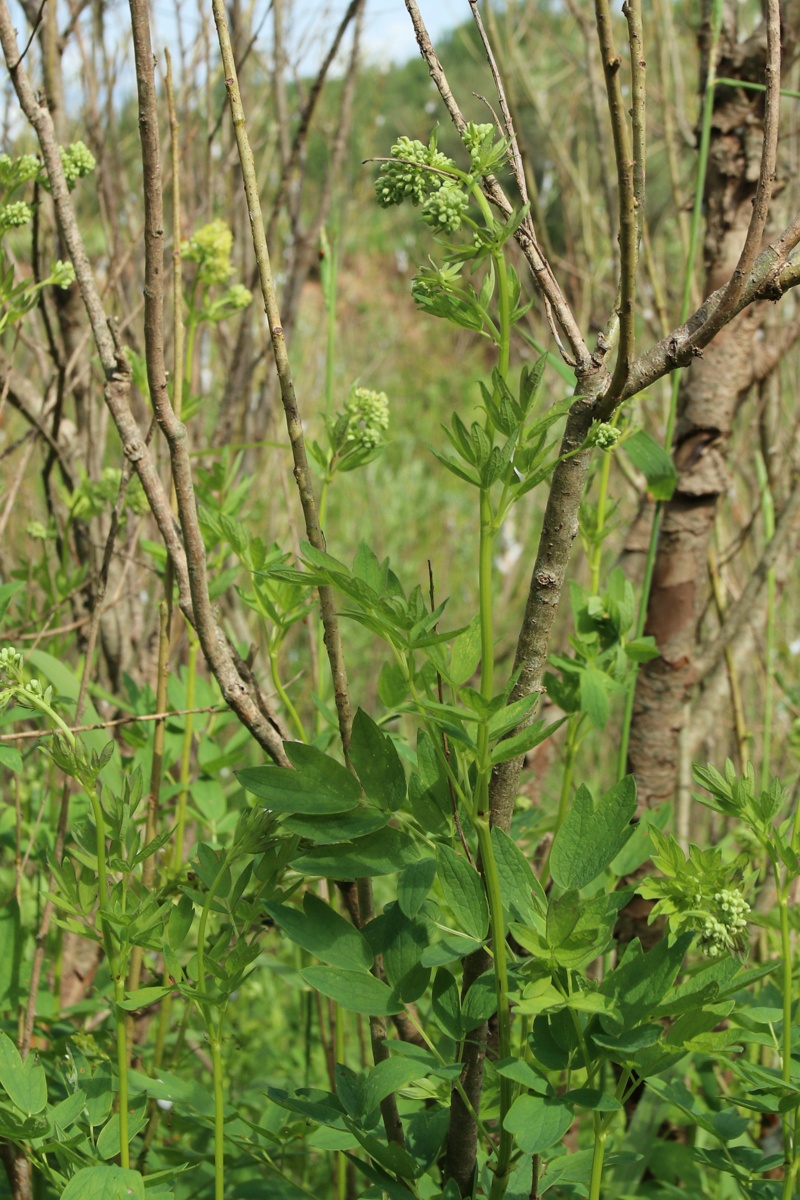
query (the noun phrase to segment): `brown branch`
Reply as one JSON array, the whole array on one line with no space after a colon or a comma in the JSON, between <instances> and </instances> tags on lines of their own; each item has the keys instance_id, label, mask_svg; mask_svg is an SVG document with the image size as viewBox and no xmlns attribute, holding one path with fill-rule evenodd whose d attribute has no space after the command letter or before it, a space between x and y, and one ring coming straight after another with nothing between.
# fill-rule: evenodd
<instances>
[{"instance_id":1,"label":"brown branch","mask_svg":"<svg viewBox=\"0 0 800 1200\"><path fill-rule=\"evenodd\" d=\"M738 263L713 314L693 339L693 346L700 347L706 346L738 310L737 305L744 292L761 247L767 221L776 172L780 113L781 57L780 0L767 0L766 28L767 56L765 71L766 84L762 154L752 213Z\"/></svg>"},{"instance_id":2,"label":"brown branch","mask_svg":"<svg viewBox=\"0 0 800 1200\"><path fill-rule=\"evenodd\" d=\"M796 482L791 494L776 522L775 533L764 549L758 562L751 572L746 585L736 602L730 606L720 627L713 639L703 647L695 660L693 674L694 683L699 682L712 671L720 660L727 646L735 642L750 616L769 573L790 546L800 514L800 487Z\"/></svg>"},{"instance_id":3,"label":"brown branch","mask_svg":"<svg viewBox=\"0 0 800 1200\"><path fill-rule=\"evenodd\" d=\"M529 214L516 232L515 237L531 269L536 290L542 295L564 333L580 370L587 371L595 366L576 320L548 262L538 244ZM415 0L404 0L411 19L420 53L458 132L463 133L467 123L453 94ZM483 179L486 195L506 218L514 209L494 175ZM556 336L560 351L562 345Z\"/></svg>"},{"instance_id":4,"label":"brown branch","mask_svg":"<svg viewBox=\"0 0 800 1200\"><path fill-rule=\"evenodd\" d=\"M279 763L287 765L281 741L272 723L267 720L234 667L227 644L215 626L208 596L200 591L197 561L188 562L178 527L146 441L130 409L130 367L119 344L114 327L106 319L104 308L82 239L64 175L52 117L46 107L39 102L23 64L19 63L17 40L6 0L0 0L0 43L22 111L37 135L61 232L75 270L76 277L105 376L104 398L118 431L126 457L134 466L173 564L182 612L194 626L197 620L202 629L203 648L226 702L267 752ZM194 509L181 512L190 533L197 522ZM158 237L159 224L146 230L146 242L151 252L153 236ZM194 615L194 598L199 607L199 616Z\"/></svg>"},{"instance_id":5,"label":"brown branch","mask_svg":"<svg viewBox=\"0 0 800 1200\"><path fill-rule=\"evenodd\" d=\"M233 125L238 147L262 295L270 331L281 396L294 463L294 474L304 518L307 540L317 549L325 550L325 539L320 525L300 416L273 277L252 151L250 146L223 0L213 0L213 11L220 45ZM345 757L348 762L352 720L349 691L334 593L328 585L318 588L325 641L331 669L340 735ZM360 0L353 0L352 9L356 9Z\"/></svg>"},{"instance_id":6,"label":"brown branch","mask_svg":"<svg viewBox=\"0 0 800 1200\"><path fill-rule=\"evenodd\" d=\"M88 725L77 725L69 727L73 734L113 728L129 724L144 722L163 721L176 717L206 713L221 713L227 711L227 705L212 705L179 710L167 710L148 714L130 715ZM37 740L57 735L59 730L29 730L12 733L0 734L0 742L8 742L20 740Z\"/></svg>"},{"instance_id":7,"label":"brown branch","mask_svg":"<svg viewBox=\"0 0 800 1200\"><path fill-rule=\"evenodd\" d=\"M636 273L638 258L638 236L634 171L625 105L622 95L620 76L621 60L615 49L609 0L595 0L595 15L607 94L617 175L620 261L618 314L619 322L619 344L613 377L604 402L610 413L616 405L616 398L625 384L633 357L635 326ZM644 176L642 162L641 175L642 188Z\"/></svg>"}]
</instances>

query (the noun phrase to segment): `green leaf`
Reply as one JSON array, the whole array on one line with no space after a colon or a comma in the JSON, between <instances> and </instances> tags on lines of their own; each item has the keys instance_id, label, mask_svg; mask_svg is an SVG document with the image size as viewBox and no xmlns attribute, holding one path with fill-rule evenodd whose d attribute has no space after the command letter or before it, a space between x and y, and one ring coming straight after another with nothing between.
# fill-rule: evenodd
<instances>
[{"instance_id":1,"label":"green leaf","mask_svg":"<svg viewBox=\"0 0 800 1200\"><path fill-rule=\"evenodd\" d=\"M423 858L409 864L401 873L398 882L398 902L401 910L407 917L413 917L418 912L428 895L436 874L436 861L431 858Z\"/></svg>"},{"instance_id":2,"label":"green leaf","mask_svg":"<svg viewBox=\"0 0 800 1200\"><path fill-rule=\"evenodd\" d=\"M459 989L454 976L443 967L437 970L434 980L431 999L431 1010L434 1019L444 1033L455 1041L459 1041L463 1032L461 1021L461 1007Z\"/></svg>"},{"instance_id":3,"label":"green leaf","mask_svg":"<svg viewBox=\"0 0 800 1200\"><path fill-rule=\"evenodd\" d=\"M271 765L243 769L235 773L236 777L245 789L267 802L269 808L277 812L319 814L344 812L356 807L361 799L361 787L353 774L335 760L314 747L296 742L286 742L283 747L296 770L291 770Z\"/></svg>"},{"instance_id":4,"label":"green leaf","mask_svg":"<svg viewBox=\"0 0 800 1200\"><path fill-rule=\"evenodd\" d=\"M426 1064L410 1058L391 1057L378 1063L367 1075L363 1093L365 1114L369 1114L388 1096L406 1085L427 1075L428 1071Z\"/></svg>"},{"instance_id":5,"label":"green leaf","mask_svg":"<svg viewBox=\"0 0 800 1200\"><path fill-rule=\"evenodd\" d=\"M624 440L621 444L633 464L644 474L650 495L656 500L667 501L672 497L677 481L677 477L674 465L670 456L664 447L642 429Z\"/></svg>"},{"instance_id":6,"label":"green leaf","mask_svg":"<svg viewBox=\"0 0 800 1200\"><path fill-rule=\"evenodd\" d=\"M129 993L125 999L118 1002L118 1007L126 1011L134 1012L144 1008L162 999L172 991L171 987L153 986L138 989Z\"/></svg>"},{"instance_id":7,"label":"green leaf","mask_svg":"<svg viewBox=\"0 0 800 1200\"><path fill-rule=\"evenodd\" d=\"M4 767L18 774L22 772L23 768L23 762L21 752L14 747L0 743L0 766Z\"/></svg>"},{"instance_id":8,"label":"green leaf","mask_svg":"<svg viewBox=\"0 0 800 1200\"><path fill-rule=\"evenodd\" d=\"M293 907L277 904L265 904L266 910L291 940L326 963L351 970L369 971L373 963L373 953L363 934L329 905L310 892L306 892L303 901L303 913Z\"/></svg>"},{"instance_id":9,"label":"green leaf","mask_svg":"<svg viewBox=\"0 0 800 1200\"><path fill-rule=\"evenodd\" d=\"M603 672L595 668L587 666L580 673L579 678L580 700L582 712L586 713L594 726L599 729L604 729L608 720L609 712L608 685L610 681L608 676Z\"/></svg>"},{"instance_id":10,"label":"green leaf","mask_svg":"<svg viewBox=\"0 0 800 1200\"><path fill-rule=\"evenodd\" d=\"M452 648L449 671L450 679L458 687L468 682L476 670L481 658L481 646L480 617L476 615L465 630L455 638Z\"/></svg>"},{"instance_id":11,"label":"green leaf","mask_svg":"<svg viewBox=\"0 0 800 1200\"><path fill-rule=\"evenodd\" d=\"M519 1097L511 1107L504 1121L504 1128L515 1135L518 1145L523 1152L530 1154L539 1154L560 1142L573 1122L574 1116L572 1107L559 1098L527 1094Z\"/></svg>"},{"instance_id":12,"label":"green leaf","mask_svg":"<svg viewBox=\"0 0 800 1200\"><path fill-rule=\"evenodd\" d=\"M177 904L172 906L167 923L167 940L172 950L177 951L183 946L192 924L194 915L194 907L191 898L183 894Z\"/></svg>"},{"instance_id":13,"label":"green leaf","mask_svg":"<svg viewBox=\"0 0 800 1200\"><path fill-rule=\"evenodd\" d=\"M96 1146L98 1154L107 1161L119 1154L121 1145L120 1132L119 1113L114 1113L110 1118L98 1136ZM128 1141L131 1141L147 1122L147 1096L144 1092L128 1101Z\"/></svg>"},{"instance_id":14,"label":"green leaf","mask_svg":"<svg viewBox=\"0 0 800 1200\"><path fill-rule=\"evenodd\" d=\"M144 1179L138 1171L128 1170L115 1166L95 1166L81 1169L74 1175L61 1195L61 1200L145 1200Z\"/></svg>"},{"instance_id":15,"label":"green leaf","mask_svg":"<svg viewBox=\"0 0 800 1200\"><path fill-rule=\"evenodd\" d=\"M583 785L579 788L552 845L550 864L553 879L560 887L580 889L599 876L621 850L633 832L630 821L636 811L636 790L633 776L629 775L609 790L594 807L590 791Z\"/></svg>"},{"instance_id":16,"label":"green leaf","mask_svg":"<svg viewBox=\"0 0 800 1200\"><path fill-rule=\"evenodd\" d=\"M13 596L25 586L22 582L13 582L0 585L0 621L4 617Z\"/></svg>"},{"instance_id":17,"label":"green leaf","mask_svg":"<svg viewBox=\"0 0 800 1200\"><path fill-rule=\"evenodd\" d=\"M347 1010L374 1016L383 1016L402 1011L403 1005L387 985L370 974L354 971L332 966L312 966L300 972L301 977L310 987L333 1000Z\"/></svg>"},{"instance_id":18,"label":"green leaf","mask_svg":"<svg viewBox=\"0 0 800 1200\"><path fill-rule=\"evenodd\" d=\"M285 816L280 820L283 829L311 842L328 845L339 842L348 842L375 832L385 826L390 818L390 813L371 807L361 805L344 813L325 815L294 814Z\"/></svg>"},{"instance_id":19,"label":"green leaf","mask_svg":"<svg viewBox=\"0 0 800 1200\"><path fill-rule=\"evenodd\" d=\"M481 941L488 932L489 913L483 883L479 874L467 861L445 845L438 845L437 850L438 876L445 900L465 933Z\"/></svg>"},{"instance_id":20,"label":"green leaf","mask_svg":"<svg viewBox=\"0 0 800 1200\"><path fill-rule=\"evenodd\" d=\"M516 913L523 922L531 923L537 916L543 916L546 910L546 896L525 855L515 841L496 824L491 830L491 835L503 904L509 913Z\"/></svg>"},{"instance_id":21,"label":"green leaf","mask_svg":"<svg viewBox=\"0 0 800 1200\"><path fill-rule=\"evenodd\" d=\"M350 756L367 798L376 804L393 812L400 808L405 799L406 791L405 774L392 738L381 730L377 725L360 707L353 721Z\"/></svg>"},{"instance_id":22,"label":"green leaf","mask_svg":"<svg viewBox=\"0 0 800 1200\"><path fill-rule=\"evenodd\" d=\"M20 971L22 958L23 936L19 904L13 894L4 905L0 906L0 1010L7 1008L15 1010L19 999Z\"/></svg>"},{"instance_id":23,"label":"green leaf","mask_svg":"<svg viewBox=\"0 0 800 1200\"><path fill-rule=\"evenodd\" d=\"M368 876L377 876L394 873L420 857L418 843L403 831L392 827L386 827L370 835L333 846L321 846L292 861L292 867L305 874L345 880Z\"/></svg>"},{"instance_id":24,"label":"green leaf","mask_svg":"<svg viewBox=\"0 0 800 1200\"><path fill-rule=\"evenodd\" d=\"M482 1023L491 1017L497 1009L497 992L495 975L494 971L490 970L485 972L471 984L463 1000L461 1013L462 1031L468 1033Z\"/></svg>"},{"instance_id":25,"label":"green leaf","mask_svg":"<svg viewBox=\"0 0 800 1200\"><path fill-rule=\"evenodd\" d=\"M501 763L525 754L546 740L567 718L562 717L546 726L544 720L538 720L514 736L501 741L493 748L491 756L492 764Z\"/></svg>"},{"instance_id":26,"label":"green leaf","mask_svg":"<svg viewBox=\"0 0 800 1200\"><path fill-rule=\"evenodd\" d=\"M29 1116L43 1111L47 1103L47 1087L45 1069L37 1063L35 1054L30 1053L23 1062L16 1047L7 1034L0 1032L0 1083L16 1107Z\"/></svg>"}]
</instances>

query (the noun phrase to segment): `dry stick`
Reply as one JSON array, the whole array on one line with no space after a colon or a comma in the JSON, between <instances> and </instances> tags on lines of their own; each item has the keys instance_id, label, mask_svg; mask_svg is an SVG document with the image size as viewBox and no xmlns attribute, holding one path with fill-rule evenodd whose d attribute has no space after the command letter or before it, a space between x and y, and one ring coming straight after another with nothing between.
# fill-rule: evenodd
<instances>
[{"instance_id":1,"label":"dry stick","mask_svg":"<svg viewBox=\"0 0 800 1200\"><path fill-rule=\"evenodd\" d=\"M169 399L164 353L163 322L163 211L157 105L148 6L140 0L132 0L130 5L139 101L139 119L144 183L145 241L145 290L144 323L148 383L156 419L167 441L185 549L186 572L191 599L192 621L208 664L219 683L224 697L260 742L277 761L286 764L280 738L250 693L234 664L231 651L216 624L209 595L204 546L198 520L186 428L176 414ZM180 573L175 571L180 590Z\"/></svg>"},{"instance_id":2,"label":"dry stick","mask_svg":"<svg viewBox=\"0 0 800 1200\"><path fill-rule=\"evenodd\" d=\"M287 765L280 738L238 675L223 636L215 629L207 592L203 606L196 562L188 564L181 538L149 449L130 408L130 368L120 346L113 325L108 323L78 225L64 175L57 139L49 111L38 100L23 64L8 68L22 110L38 137L59 225L75 271L105 377L104 398L118 431L127 460L133 464L174 567L182 613L197 627L207 658L227 703L267 752L279 763ZM0 0L0 41L7 64L18 62L18 46L7 0ZM196 616L193 606L193 590L199 611ZM189 514L196 528L196 513Z\"/></svg>"},{"instance_id":3,"label":"dry stick","mask_svg":"<svg viewBox=\"0 0 800 1200\"><path fill-rule=\"evenodd\" d=\"M572 353L583 371L591 370L593 366L588 348L569 305L554 275L549 263L541 252L529 215L514 235L531 269L536 289L545 299L566 336ZM404 0L411 19L420 53L458 132L463 133L467 123L454 97L415 0ZM514 209L496 178L489 176L484 181L487 197L507 218Z\"/></svg>"},{"instance_id":4,"label":"dry stick","mask_svg":"<svg viewBox=\"0 0 800 1200\"><path fill-rule=\"evenodd\" d=\"M637 204L634 181L634 165L620 78L621 60L615 49L609 0L595 0L595 16L600 45L612 131L618 191L620 265L619 288L619 345L613 377L604 401L608 416L612 413L629 372L634 350L636 275L638 252ZM640 167L642 189L644 177L644 163Z\"/></svg>"},{"instance_id":5,"label":"dry stick","mask_svg":"<svg viewBox=\"0 0 800 1200\"><path fill-rule=\"evenodd\" d=\"M316 549L325 550L325 540L320 525L297 403L272 274L253 157L249 142L223 0L213 0L213 12L217 29L248 206L263 300L270 330L281 395L294 462L294 474L303 511L308 540ZM352 719L342 644L333 591L329 586L320 586L319 592L325 642L332 674L340 736L346 762L350 765L349 753ZM393 1094L380 1104L387 1140L403 1145L404 1138L395 1098ZM358 879L358 906L360 923L365 923L374 911L371 879ZM389 1057L385 1042L385 1026L381 1018L369 1017L375 1063Z\"/></svg>"},{"instance_id":6,"label":"dry stick","mask_svg":"<svg viewBox=\"0 0 800 1200\"><path fill-rule=\"evenodd\" d=\"M768 217L776 170L780 113L781 59L780 0L768 0L766 20L767 58L765 70L766 87L764 117L764 136L759 174L750 222L737 265L713 314L693 340L693 345L701 348L708 344L720 329L731 319L744 292L761 246Z\"/></svg>"},{"instance_id":7,"label":"dry stick","mask_svg":"<svg viewBox=\"0 0 800 1200\"><path fill-rule=\"evenodd\" d=\"M752 571L745 587L737 601L729 607L715 636L705 646L695 660L694 669L694 683L701 681L719 662L727 646L734 642L745 625L766 581L769 571L778 561L791 542L800 513L800 487L796 486L776 521L775 532Z\"/></svg>"},{"instance_id":8,"label":"dry stick","mask_svg":"<svg viewBox=\"0 0 800 1200\"><path fill-rule=\"evenodd\" d=\"M292 176L298 165L307 140L310 127L328 73L348 26L358 12L363 6L364 0L352 0L342 18L326 55L313 82L304 105L288 158L284 165L272 209L266 239L267 245L273 244L279 220L291 182ZM226 77L233 73L225 68Z\"/></svg>"},{"instance_id":9,"label":"dry stick","mask_svg":"<svg viewBox=\"0 0 800 1200\"><path fill-rule=\"evenodd\" d=\"M748 751L750 736L747 726L738 674L732 649L729 643L724 649L735 735L739 758L739 768L742 773L746 772L749 755ZM712 545L709 548L708 563L714 601L719 622L723 622L726 609L725 589Z\"/></svg>"},{"instance_id":10,"label":"dry stick","mask_svg":"<svg viewBox=\"0 0 800 1200\"><path fill-rule=\"evenodd\" d=\"M75 710L75 720L79 721L85 704L102 614L109 570L127 489L132 473L130 466L125 464L111 518L98 580L94 593L94 602L87 639L84 664ZM35 1023L38 994L48 934L55 906L52 897L55 885L55 877L51 869L48 885L48 894L37 935L24 1022L19 1048L22 1057L26 1057L31 1045ZM70 791L70 781L66 779L63 786L53 856L55 863L60 865L63 858L68 822Z\"/></svg>"},{"instance_id":11,"label":"dry stick","mask_svg":"<svg viewBox=\"0 0 800 1200\"><path fill-rule=\"evenodd\" d=\"M123 725L142 722L163 721L176 717L208 713L219 713L227 711L227 705L212 705L199 708L195 707L186 709L160 711L149 714L131 715L88 725L77 725L69 727L71 733L76 734L98 730L115 728ZM57 735L58 730L27 730L0 735L0 742L23 740L37 740Z\"/></svg>"},{"instance_id":12,"label":"dry stick","mask_svg":"<svg viewBox=\"0 0 800 1200\"><path fill-rule=\"evenodd\" d=\"M295 476L308 540L314 548L324 551L326 546L319 520L311 473L306 453L303 433L272 273L253 156L250 146L224 7L220 0L214 0L213 9L222 55L226 86L239 153L263 300L269 326L281 396L293 458ZM319 592L325 642L331 668L340 735L345 756L348 761L352 719L349 693L337 613L332 588L321 585Z\"/></svg>"}]
</instances>

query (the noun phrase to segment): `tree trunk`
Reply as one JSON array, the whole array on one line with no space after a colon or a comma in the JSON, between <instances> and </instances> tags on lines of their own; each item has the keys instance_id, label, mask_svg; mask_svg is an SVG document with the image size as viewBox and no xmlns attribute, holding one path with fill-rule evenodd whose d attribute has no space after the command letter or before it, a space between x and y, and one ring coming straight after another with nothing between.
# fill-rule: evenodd
<instances>
[{"instance_id":1,"label":"tree trunk","mask_svg":"<svg viewBox=\"0 0 800 1200\"><path fill-rule=\"evenodd\" d=\"M682 384L673 456L679 480L673 498L665 505L645 631L654 636L661 655L643 667L638 677L628 763L636 776L641 806L656 806L674 796L677 784L680 736L685 720L686 702L693 686L699 627L708 597L708 555L719 499L729 487L728 445L739 403L764 372L762 330L770 306L760 302L732 321L689 367ZM752 212L763 139L763 92L717 85L706 187L705 294L724 284L735 267ZM763 26L744 42L737 42L735 8L727 6L717 76L754 81L763 79L767 41ZM783 30L784 45L795 38L788 19Z\"/></svg>"}]
</instances>

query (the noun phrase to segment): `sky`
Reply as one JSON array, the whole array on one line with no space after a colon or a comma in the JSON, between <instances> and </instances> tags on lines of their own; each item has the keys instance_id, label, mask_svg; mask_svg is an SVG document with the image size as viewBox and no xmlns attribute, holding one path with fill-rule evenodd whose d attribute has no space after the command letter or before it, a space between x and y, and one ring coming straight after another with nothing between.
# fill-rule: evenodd
<instances>
[{"instance_id":1,"label":"sky","mask_svg":"<svg viewBox=\"0 0 800 1200\"><path fill-rule=\"evenodd\" d=\"M366 60L374 65L400 63L414 57L418 53L411 23L403 0L368 0L363 30L363 47ZM333 31L346 10L349 0L289 0L286 10L290 12L289 47L294 62L299 62L301 74L313 74ZM421 13L433 40L470 16L468 0L418 0ZM176 0L152 0L156 40L171 40L175 25ZM259 42L269 44L271 37L271 18L267 10L269 0L255 0L254 27L263 26ZM198 12L208 8L202 1L184 0L182 5L186 30L190 37L198 19Z\"/></svg>"}]
</instances>

